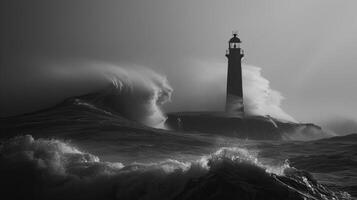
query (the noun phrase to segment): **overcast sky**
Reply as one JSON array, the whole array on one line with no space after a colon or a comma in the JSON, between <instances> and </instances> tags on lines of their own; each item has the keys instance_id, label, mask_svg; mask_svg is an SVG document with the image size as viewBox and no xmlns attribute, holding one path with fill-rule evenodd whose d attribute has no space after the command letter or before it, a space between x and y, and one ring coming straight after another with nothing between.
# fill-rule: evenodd
<instances>
[{"instance_id":1,"label":"overcast sky","mask_svg":"<svg viewBox=\"0 0 357 200\"><path fill-rule=\"evenodd\" d=\"M177 79L178 71L196 67L194 63L226 63L225 52L232 30L238 30L246 55L244 63L261 67L263 76L270 80L271 87L281 92L286 98L282 105L285 111L300 121L320 121L330 117L340 116L357 120L357 13L357 2L353 0L338 1L334 0L274 0L264 1L242 0L138 0L116 1L102 0L18 1L5 1L1 3L1 81L1 106L7 110L25 108L30 103L24 103L28 98L34 101L35 97L26 97L26 91L32 88L31 81L35 77L37 61L42 59L51 61L84 59L116 63L127 63L148 66L162 74L166 75L174 90L186 81ZM167 109L174 109L180 98L172 103ZM178 88L174 94L183 95Z\"/></svg>"}]
</instances>

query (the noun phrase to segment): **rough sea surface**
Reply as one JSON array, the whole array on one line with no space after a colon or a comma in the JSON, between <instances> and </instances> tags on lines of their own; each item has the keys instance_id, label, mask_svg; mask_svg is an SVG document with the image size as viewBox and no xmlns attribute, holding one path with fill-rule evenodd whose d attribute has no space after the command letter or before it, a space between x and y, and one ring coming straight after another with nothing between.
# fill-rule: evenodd
<instances>
[{"instance_id":1,"label":"rough sea surface","mask_svg":"<svg viewBox=\"0 0 357 200\"><path fill-rule=\"evenodd\" d=\"M117 113L102 109L76 99L71 99L52 108L29 114L1 119L0 174L1 194L11 199L217 199L355 199L357 195L357 134L322 139L311 141L296 141L250 140L204 133L179 132L150 128L123 117Z\"/></svg>"}]
</instances>

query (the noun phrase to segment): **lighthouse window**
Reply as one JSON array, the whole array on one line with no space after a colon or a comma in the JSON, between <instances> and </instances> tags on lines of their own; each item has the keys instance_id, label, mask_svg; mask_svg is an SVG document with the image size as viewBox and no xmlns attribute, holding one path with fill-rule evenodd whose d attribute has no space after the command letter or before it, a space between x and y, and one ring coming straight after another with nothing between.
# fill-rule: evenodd
<instances>
[{"instance_id":1,"label":"lighthouse window","mask_svg":"<svg viewBox=\"0 0 357 200\"><path fill-rule=\"evenodd\" d=\"M240 48L240 47L239 43L230 43L230 48Z\"/></svg>"}]
</instances>

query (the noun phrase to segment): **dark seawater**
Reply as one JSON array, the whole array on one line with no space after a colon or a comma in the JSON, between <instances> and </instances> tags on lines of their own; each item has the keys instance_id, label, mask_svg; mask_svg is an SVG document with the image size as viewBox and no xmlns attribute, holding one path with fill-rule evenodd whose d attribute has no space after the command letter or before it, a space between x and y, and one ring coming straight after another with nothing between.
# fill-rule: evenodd
<instances>
[{"instance_id":1,"label":"dark seawater","mask_svg":"<svg viewBox=\"0 0 357 200\"><path fill-rule=\"evenodd\" d=\"M0 175L1 193L11 199L355 199L357 195L357 134L311 141L265 141L244 140L232 137L201 133L185 133L149 128L119 115L82 102L75 98L54 107L31 114L1 119Z\"/></svg>"}]
</instances>

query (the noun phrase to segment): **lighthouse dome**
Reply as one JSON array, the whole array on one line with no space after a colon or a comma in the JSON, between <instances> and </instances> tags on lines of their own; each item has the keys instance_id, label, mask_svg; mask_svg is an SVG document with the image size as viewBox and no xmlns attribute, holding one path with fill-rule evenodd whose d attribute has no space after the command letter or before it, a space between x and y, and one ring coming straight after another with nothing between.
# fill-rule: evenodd
<instances>
[{"instance_id":1,"label":"lighthouse dome","mask_svg":"<svg viewBox=\"0 0 357 200\"><path fill-rule=\"evenodd\" d=\"M237 34L232 35L234 36L229 40L229 43L241 43L241 41L237 36Z\"/></svg>"}]
</instances>

